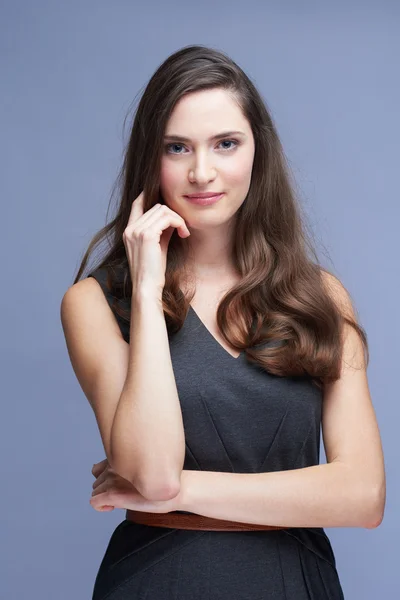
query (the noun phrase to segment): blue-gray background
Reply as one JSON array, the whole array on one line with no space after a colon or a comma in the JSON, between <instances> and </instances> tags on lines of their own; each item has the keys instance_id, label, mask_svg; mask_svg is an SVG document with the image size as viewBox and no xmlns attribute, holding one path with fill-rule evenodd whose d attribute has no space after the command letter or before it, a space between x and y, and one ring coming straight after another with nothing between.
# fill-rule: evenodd
<instances>
[{"instance_id":1,"label":"blue-gray background","mask_svg":"<svg viewBox=\"0 0 400 600\"><path fill-rule=\"evenodd\" d=\"M400 89L398 77L400 4L394 0L317 2L305 1L218 0L154 2L52 0L31 2L15 0L1 3L0 33L1 69L1 317L2 414L0 419L1 461L1 597L9 600L31 598L55 600L90 599L94 578L112 531L123 517L123 510L102 514L91 508L92 464L105 458L94 415L70 367L59 318L59 305L92 235L104 224L108 202L129 130L129 122L123 133L123 121L132 102L160 63L170 54L185 45L198 43L224 50L252 77L271 109L317 239L322 261L340 277L351 293L369 337L372 358L367 375L384 445L387 477L387 501L384 521L378 529L327 528L335 553L346 600L395 598L399 589L399 527L398 426L400 413L398 387L399 295L399 121ZM326 462L322 445L321 462Z\"/></svg>"}]
</instances>

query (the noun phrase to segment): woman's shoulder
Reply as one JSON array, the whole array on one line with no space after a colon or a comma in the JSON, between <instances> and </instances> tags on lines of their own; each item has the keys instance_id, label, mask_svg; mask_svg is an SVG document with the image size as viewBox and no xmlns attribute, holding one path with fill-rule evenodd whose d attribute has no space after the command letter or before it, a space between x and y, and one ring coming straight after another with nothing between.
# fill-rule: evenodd
<instances>
[{"instance_id":1,"label":"woman's shoulder","mask_svg":"<svg viewBox=\"0 0 400 600\"><path fill-rule=\"evenodd\" d=\"M115 294L115 285L119 285L119 279L113 279L113 275L110 270L104 267L100 267L89 272L87 276L76 283L73 287L79 286L79 294L85 294L88 300L89 304L91 303L93 307L95 302L103 303L105 299L112 313L125 341L129 342L130 324L130 303L119 298Z\"/></svg>"},{"instance_id":2,"label":"woman's shoulder","mask_svg":"<svg viewBox=\"0 0 400 600\"><path fill-rule=\"evenodd\" d=\"M340 279L328 270L321 268L321 277L325 289L343 315L355 320L355 313L354 306L351 295Z\"/></svg>"}]
</instances>

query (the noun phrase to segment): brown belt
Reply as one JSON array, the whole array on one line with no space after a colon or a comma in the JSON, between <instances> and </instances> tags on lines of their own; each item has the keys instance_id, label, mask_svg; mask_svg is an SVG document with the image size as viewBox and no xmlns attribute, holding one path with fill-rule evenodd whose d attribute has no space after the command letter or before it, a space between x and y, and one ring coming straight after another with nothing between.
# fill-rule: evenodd
<instances>
[{"instance_id":1,"label":"brown belt","mask_svg":"<svg viewBox=\"0 0 400 600\"><path fill-rule=\"evenodd\" d=\"M273 526L258 524L236 522L234 521L216 519L193 513L188 513L176 511L167 513L153 513L149 512L135 511L128 509L126 512L126 519L141 524L160 527L196 530L237 531L268 530L286 529L282 526Z\"/></svg>"}]
</instances>

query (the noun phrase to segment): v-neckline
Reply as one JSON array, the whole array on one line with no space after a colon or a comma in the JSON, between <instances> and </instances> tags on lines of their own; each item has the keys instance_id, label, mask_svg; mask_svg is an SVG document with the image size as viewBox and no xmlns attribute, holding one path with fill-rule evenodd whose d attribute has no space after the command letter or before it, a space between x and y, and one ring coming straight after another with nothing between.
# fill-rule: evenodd
<instances>
[{"instance_id":1,"label":"v-neckline","mask_svg":"<svg viewBox=\"0 0 400 600\"><path fill-rule=\"evenodd\" d=\"M234 356L227 350L221 344L215 337L202 321L197 313L194 309L190 303L189 305L189 309L193 313L195 317L202 326L205 331L208 335L221 350L231 359L235 361L239 360L242 356L245 353L242 351L240 352L238 356Z\"/></svg>"}]
</instances>

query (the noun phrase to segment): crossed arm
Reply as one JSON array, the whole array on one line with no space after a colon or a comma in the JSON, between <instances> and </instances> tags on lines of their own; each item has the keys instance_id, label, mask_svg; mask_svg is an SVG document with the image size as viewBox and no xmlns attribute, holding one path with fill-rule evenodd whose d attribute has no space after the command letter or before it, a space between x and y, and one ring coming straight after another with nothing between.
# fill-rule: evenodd
<instances>
[{"instance_id":1,"label":"crossed arm","mask_svg":"<svg viewBox=\"0 0 400 600\"><path fill-rule=\"evenodd\" d=\"M339 461L292 470L256 474L185 470L181 471L181 483L178 495L167 500L152 501L144 499L132 489L132 483L123 480L124 486L115 486L112 477L109 485L105 485L103 476L101 485L95 491L94 506L110 505L148 512L166 512L182 510L213 518L248 523L295 527L356 527L375 528L382 522L383 514L382 489L362 479L360 474Z\"/></svg>"},{"instance_id":2,"label":"crossed arm","mask_svg":"<svg viewBox=\"0 0 400 600\"><path fill-rule=\"evenodd\" d=\"M378 426L369 390L363 347L358 335L351 326L346 325L341 376L338 380L324 387L322 418L322 431L327 463L294 470L252 474L245 474L197 471L181 471L181 486L182 509L209 517L252 523L293 527L358 527L375 528L382 522L386 499L386 486L384 460ZM338 280L328 275L327 284L346 315L356 318L348 293Z\"/></svg>"},{"instance_id":3,"label":"crossed arm","mask_svg":"<svg viewBox=\"0 0 400 600\"><path fill-rule=\"evenodd\" d=\"M340 461L293 470L252 474L182 470L179 509L209 517L249 523L295 527L360 527L373 528L379 525L383 517L382 498L380 489L361 480L360 474Z\"/></svg>"},{"instance_id":4,"label":"crossed arm","mask_svg":"<svg viewBox=\"0 0 400 600\"><path fill-rule=\"evenodd\" d=\"M378 426L369 392L363 348L356 332L348 325L344 344L343 365L340 379L324 387L322 418L322 430L327 463L299 469L253 474L182 470L180 481L180 491L176 497L165 501L168 510L182 510L214 518L241 522L291 527L358 527L373 528L379 526L383 519L386 497L386 486L384 460ZM352 314L352 308L346 292L340 286L337 290L344 307Z\"/></svg>"}]
</instances>

